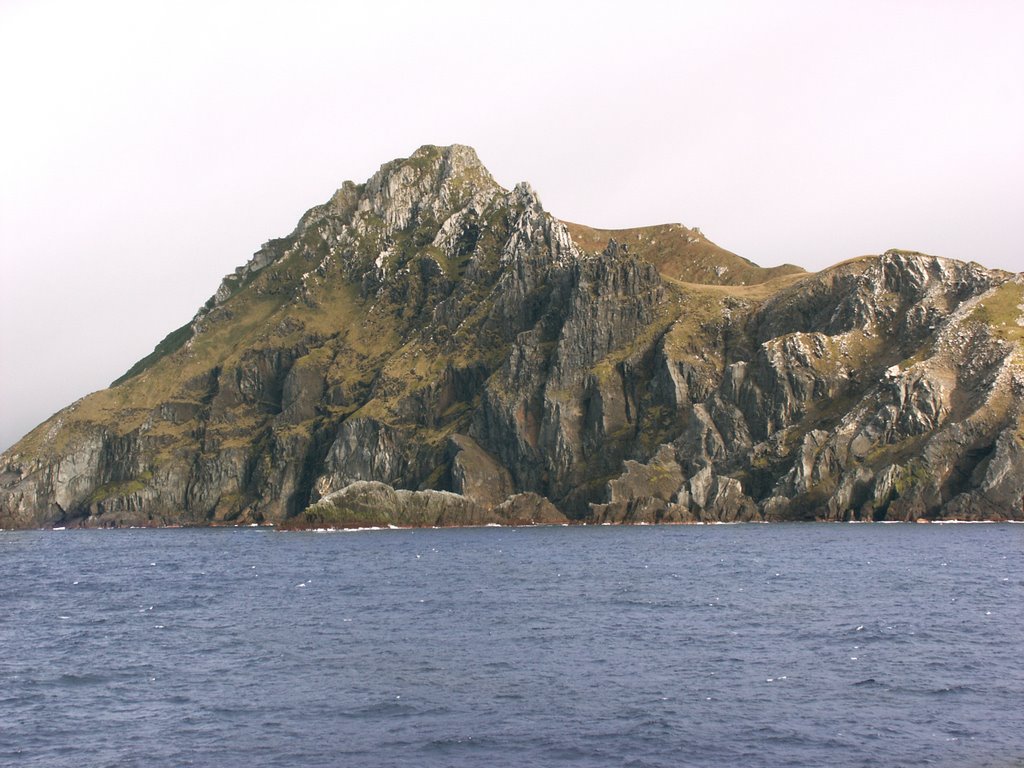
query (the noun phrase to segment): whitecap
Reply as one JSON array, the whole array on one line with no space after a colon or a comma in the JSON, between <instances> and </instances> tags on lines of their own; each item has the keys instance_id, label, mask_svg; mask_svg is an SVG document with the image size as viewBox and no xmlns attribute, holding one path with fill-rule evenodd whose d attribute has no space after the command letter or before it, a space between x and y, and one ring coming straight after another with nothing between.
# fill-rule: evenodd
<instances>
[{"instance_id":1,"label":"whitecap","mask_svg":"<svg viewBox=\"0 0 1024 768\"><path fill-rule=\"evenodd\" d=\"M958 525L981 524L993 524L1000 521L988 520L964 520L952 519L950 520L939 520L931 521L935 524L940 525Z\"/></svg>"}]
</instances>

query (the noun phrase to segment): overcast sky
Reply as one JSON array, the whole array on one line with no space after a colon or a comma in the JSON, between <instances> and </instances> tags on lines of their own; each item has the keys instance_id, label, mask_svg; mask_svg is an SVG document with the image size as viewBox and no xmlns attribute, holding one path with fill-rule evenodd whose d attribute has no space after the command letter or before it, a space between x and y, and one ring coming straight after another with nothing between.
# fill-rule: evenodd
<instances>
[{"instance_id":1,"label":"overcast sky","mask_svg":"<svg viewBox=\"0 0 1024 768\"><path fill-rule=\"evenodd\" d=\"M345 178L362 182L387 160L408 155L423 143L472 145L501 184L529 180L550 212L561 218L609 228L671 222L700 227L711 240L765 266L790 261L811 270L893 246L1024 271L1024 2L1002 2L840 2L514 2L188 2L3 0L0 4L0 324L0 449L58 409L119 376L170 331L186 322L230 271L268 239L289 233L304 210L327 199Z\"/></svg>"}]
</instances>

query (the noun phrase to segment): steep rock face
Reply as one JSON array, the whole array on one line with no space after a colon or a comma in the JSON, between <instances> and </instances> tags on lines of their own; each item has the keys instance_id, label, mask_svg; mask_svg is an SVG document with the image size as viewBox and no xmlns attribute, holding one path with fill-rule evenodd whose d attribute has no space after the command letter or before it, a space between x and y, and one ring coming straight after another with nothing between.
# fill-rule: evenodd
<instances>
[{"instance_id":1,"label":"steep rock face","mask_svg":"<svg viewBox=\"0 0 1024 768\"><path fill-rule=\"evenodd\" d=\"M688 514L689 507L688 503L679 504L680 489L685 489L687 479L675 457L675 453L670 446L663 445L649 462L644 464L634 461L626 461L623 474L607 483L607 502L593 504L591 508L595 522L633 523L690 522L695 519Z\"/></svg>"},{"instance_id":2,"label":"steep rock face","mask_svg":"<svg viewBox=\"0 0 1024 768\"><path fill-rule=\"evenodd\" d=\"M718 386L701 401L684 407L684 426L673 444L690 482L689 503L702 500L692 483L705 471L739 480L742 488L719 486L741 519L749 519L753 502L764 519L812 518L868 520L931 517L1005 519L1021 517L1019 470L1022 377L1020 348L1021 278L918 254L890 252L878 258L862 260L804 280L774 296L743 320L743 332L719 352L724 371ZM674 403L681 403L690 389L670 362L671 382L665 389ZM1006 330L985 321L986 306L1010 308Z\"/></svg>"},{"instance_id":3,"label":"steep rock face","mask_svg":"<svg viewBox=\"0 0 1024 768\"><path fill-rule=\"evenodd\" d=\"M492 456L486 453L473 439L463 435L453 435L449 440L449 449L451 457L452 490L490 508L496 507L514 494L515 488L509 471Z\"/></svg>"},{"instance_id":4,"label":"steep rock face","mask_svg":"<svg viewBox=\"0 0 1024 768\"><path fill-rule=\"evenodd\" d=\"M526 183L507 192L494 182L469 147L423 147L407 159L386 164L366 184L345 183L329 201L308 211L288 237L270 241L225 280L190 324L173 332L109 389L82 399L45 422L0 458L0 526L199 524L266 521L296 525L433 525L542 522L697 522L802 519L1024 518L1024 277L902 250L850 261L812 276L791 267L762 270L679 225L611 233L556 221Z\"/></svg>"}]
</instances>

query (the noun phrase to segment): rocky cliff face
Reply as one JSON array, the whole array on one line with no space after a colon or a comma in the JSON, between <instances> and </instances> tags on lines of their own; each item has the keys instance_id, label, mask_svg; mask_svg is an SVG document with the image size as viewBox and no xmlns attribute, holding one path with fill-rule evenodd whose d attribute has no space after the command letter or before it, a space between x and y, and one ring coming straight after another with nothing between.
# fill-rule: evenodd
<instances>
[{"instance_id":1,"label":"rocky cliff face","mask_svg":"<svg viewBox=\"0 0 1024 768\"><path fill-rule=\"evenodd\" d=\"M307 212L289 237L270 241L222 284L189 325L174 332L109 389L83 398L46 421L0 458L0 526L207 524L225 522L274 522L287 525L476 524L491 522L664 522L776 520L1024 519L1024 277L921 254L892 251L810 275L791 267L763 270L678 225L610 233L552 219L525 183L508 192L497 185L468 147L422 147L412 157L387 164L365 184L346 183L328 202Z\"/></svg>"}]
</instances>

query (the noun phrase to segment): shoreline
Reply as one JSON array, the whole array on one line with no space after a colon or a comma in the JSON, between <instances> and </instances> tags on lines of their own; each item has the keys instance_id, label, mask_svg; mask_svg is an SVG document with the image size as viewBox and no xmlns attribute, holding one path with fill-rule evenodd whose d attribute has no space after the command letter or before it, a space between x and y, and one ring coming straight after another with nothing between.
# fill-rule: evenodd
<instances>
[{"instance_id":1,"label":"shoreline","mask_svg":"<svg viewBox=\"0 0 1024 768\"><path fill-rule=\"evenodd\" d=\"M268 530L280 533L345 533L422 530L548 528L578 528L582 527L599 528L611 527L628 528L659 527L680 527L808 525L980 525L1024 525L1024 520L1002 519L970 520L919 519L910 521L831 521L827 520L672 522L662 523L594 523L582 522L525 524L519 525L491 523L476 525L427 526L403 526L315 527L282 527L274 523L223 524L120 526L61 526L30 528L0 528L0 533L11 533L27 531L61 532L74 531L182 530Z\"/></svg>"}]
</instances>

